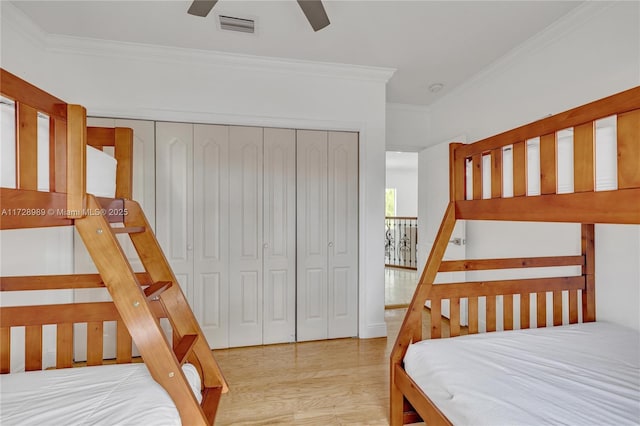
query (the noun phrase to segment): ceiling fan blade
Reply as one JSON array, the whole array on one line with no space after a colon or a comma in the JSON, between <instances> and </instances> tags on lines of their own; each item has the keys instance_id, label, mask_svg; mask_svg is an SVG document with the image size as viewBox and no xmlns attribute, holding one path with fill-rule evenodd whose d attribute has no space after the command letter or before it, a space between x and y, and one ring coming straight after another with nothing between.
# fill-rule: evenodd
<instances>
[{"instance_id":1,"label":"ceiling fan blade","mask_svg":"<svg viewBox=\"0 0 640 426\"><path fill-rule=\"evenodd\" d=\"M316 32L324 28L330 24L329 20L321 0L297 0L298 3L313 29Z\"/></svg>"},{"instance_id":2,"label":"ceiling fan blade","mask_svg":"<svg viewBox=\"0 0 640 426\"><path fill-rule=\"evenodd\" d=\"M191 5L187 12L192 15L203 17L207 16L217 2L217 0L194 0Z\"/></svg>"}]
</instances>

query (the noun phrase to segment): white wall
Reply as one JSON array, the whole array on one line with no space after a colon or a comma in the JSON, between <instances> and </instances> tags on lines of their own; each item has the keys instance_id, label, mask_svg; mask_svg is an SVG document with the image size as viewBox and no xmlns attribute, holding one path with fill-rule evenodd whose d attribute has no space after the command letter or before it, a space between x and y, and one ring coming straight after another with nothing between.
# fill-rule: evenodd
<instances>
[{"instance_id":1,"label":"white wall","mask_svg":"<svg viewBox=\"0 0 640 426\"><path fill-rule=\"evenodd\" d=\"M418 152L424 147L428 139L429 125L428 107L392 103L388 103L386 107L386 151Z\"/></svg>"},{"instance_id":2,"label":"white wall","mask_svg":"<svg viewBox=\"0 0 640 426\"><path fill-rule=\"evenodd\" d=\"M2 66L67 101L84 105L91 115L162 120L360 131L360 182L359 337L386 336L384 317L384 249L382 228L384 218L385 84L392 74L392 70L289 61L140 45L71 38L44 34L12 5L2 1Z\"/></svg>"},{"instance_id":3,"label":"white wall","mask_svg":"<svg viewBox=\"0 0 640 426\"><path fill-rule=\"evenodd\" d=\"M640 2L597 3L591 2L583 5L456 90L430 107L430 129L428 143L433 144L461 133L465 133L470 142L635 86L640 84ZM640 254L638 226L619 227L610 225L597 226L596 243L598 258L596 274L598 319L625 323L639 329L640 283L638 268ZM508 253L510 246L522 248L518 253L524 255L563 250L567 253L579 252L579 229L574 225L552 225L508 224L492 222L470 222L467 227L468 244L467 253L469 257L482 257L493 254Z\"/></svg>"},{"instance_id":4,"label":"white wall","mask_svg":"<svg viewBox=\"0 0 640 426\"><path fill-rule=\"evenodd\" d=\"M417 217L418 207L418 153L394 152L387 152L386 177L386 188L396 188L396 216Z\"/></svg>"}]
</instances>

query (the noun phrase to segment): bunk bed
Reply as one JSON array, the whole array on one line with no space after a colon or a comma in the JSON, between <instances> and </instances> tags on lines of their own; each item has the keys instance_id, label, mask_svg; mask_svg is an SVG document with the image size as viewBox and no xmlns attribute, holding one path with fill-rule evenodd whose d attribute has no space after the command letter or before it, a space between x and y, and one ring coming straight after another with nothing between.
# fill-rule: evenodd
<instances>
[{"instance_id":1,"label":"bunk bed","mask_svg":"<svg viewBox=\"0 0 640 426\"><path fill-rule=\"evenodd\" d=\"M423 421L429 425L474 424L640 424L640 334L637 330L604 322L596 322L595 275L595 224L640 224L640 86L468 145L450 144L450 199L434 243L390 356L390 424L397 425ZM557 222L580 224L580 255L490 259L442 260L457 220ZM598 190L595 185L596 121L615 115L617 137L617 189ZM573 276L433 284L437 274L449 272L509 270L558 266L566 276L566 266L581 271ZM558 191L558 133L567 129L573 129L573 192ZM539 137L539 194L534 195L527 190L531 176L527 171L527 142ZM430 338L423 340L423 312L429 300ZM504 193L506 175L511 177L513 195ZM442 319L447 304L448 321ZM509 150L510 162L502 161ZM461 328L461 317L468 327Z\"/></svg>"},{"instance_id":2,"label":"bunk bed","mask_svg":"<svg viewBox=\"0 0 640 426\"><path fill-rule=\"evenodd\" d=\"M140 206L132 198L132 129L86 128L86 110L82 106L68 104L0 68L0 94L15 112L15 187L0 188L0 229L5 230L62 226L75 226L98 270L98 274L30 276L5 276L0 278L0 289L4 294L37 290L62 291L91 288L107 288L113 302L69 303L45 305L0 307L0 423L5 424L181 424L198 425L213 424L221 394L229 390L207 342L160 248ZM86 324L86 367L78 368L74 358L74 324ZM146 271L134 272L117 238L118 233L128 235ZM106 322L117 323L115 360L104 360L103 329ZM55 370L43 361L43 332L55 327ZM45 118L49 134L43 136L50 155L43 161L38 159L39 137L42 144L42 126L38 137L38 122ZM24 349L22 362L16 362L12 339L18 329L24 330ZM48 187L39 186L39 173L48 173ZM104 158L104 147L113 147L115 160ZM166 318L171 330L168 336L161 327L160 318ZM131 354L134 344L145 364L139 363ZM100 198L88 191L100 192Z\"/></svg>"}]
</instances>

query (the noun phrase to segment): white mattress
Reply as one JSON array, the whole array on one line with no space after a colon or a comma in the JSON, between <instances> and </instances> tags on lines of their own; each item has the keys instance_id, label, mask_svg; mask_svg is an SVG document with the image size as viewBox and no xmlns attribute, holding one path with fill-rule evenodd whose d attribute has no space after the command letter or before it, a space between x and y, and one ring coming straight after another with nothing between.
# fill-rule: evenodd
<instances>
[{"instance_id":1,"label":"white mattress","mask_svg":"<svg viewBox=\"0 0 640 426\"><path fill-rule=\"evenodd\" d=\"M107 197L111 198L115 197L116 183L116 168L117 162L115 158L91 146L87 146L86 159L87 180L86 185L86 189L87 193L102 197Z\"/></svg>"},{"instance_id":2,"label":"white mattress","mask_svg":"<svg viewBox=\"0 0 640 426\"><path fill-rule=\"evenodd\" d=\"M162 387L153 380L144 364L123 364L91 367L72 368L0 375L0 423L4 426L17 425L180 425L180 417L170 397ZM201 400L199 375L193 365L185 364L183 370L192 387L197 398Z\"/></svg>"},{"instance_id":3,"label":"white mattress","mask_svg":"<svg viewBox=\"0 0 640 426\"><path fill-rule=\"evenodd\" d=\"M406 372L455 425L584 425L621 425L640 424L640 332L631 329L602 322L557 327L479 334L448 339L426 340L410 346L404 359Z\"/></svg>"}]
</instances>

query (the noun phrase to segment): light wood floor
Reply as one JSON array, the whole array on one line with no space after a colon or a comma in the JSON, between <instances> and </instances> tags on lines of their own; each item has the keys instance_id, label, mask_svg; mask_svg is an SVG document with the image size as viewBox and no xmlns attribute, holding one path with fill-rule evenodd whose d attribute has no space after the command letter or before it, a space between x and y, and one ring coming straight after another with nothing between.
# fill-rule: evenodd
<instances>
[{"instance_id":1,"label":"light wood floor","mask_svg":"<svg viewBox=\"0 0 640 426\"><path fill-rule=\"evenodd\" d=\"M271 424L304 425L388 425L389 354L404 316L405 308L385 311L389 337L377 339L342 339L314 342L219 350L213 351L232 390L222 397L216 423L221 425L238 424L264 425ZM430 327L426 319L423 323L426 331Z\"/></svg>"},{"instance_id":2,"label":"light wood floor","mask_svg":"<svg viewBox=\"0 0 640 426\"><path fill-rule=\"evenodd\" d=\"M415 291L419 277L417 271L413 270L389 267L385 267L385 305L387 309L394 308L407 307L411 300Z\"/></svg>"}]
</instances>

